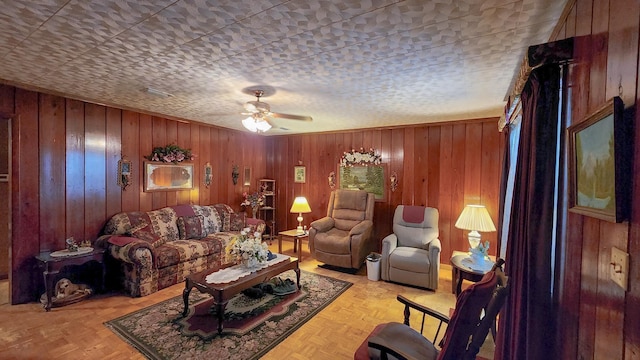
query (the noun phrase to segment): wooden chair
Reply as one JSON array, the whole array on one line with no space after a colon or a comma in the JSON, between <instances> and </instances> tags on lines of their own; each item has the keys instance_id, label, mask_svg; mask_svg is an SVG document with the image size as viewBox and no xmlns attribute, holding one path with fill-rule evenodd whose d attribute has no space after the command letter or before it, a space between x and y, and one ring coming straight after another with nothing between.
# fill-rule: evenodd
<instances>
[{"instance_id":1,"label":"wooden chair","mask_svg":"<svg viewBox=\"0 0 640 360\"><path fill-rule=\"evenodd\" d=\"M470 286L461 293L456 302L456 306L451 318L439 312L409 300L400 295L396 298L404 305L404 324L393 322L377 326L363 343L354 356L355 360L366 359L429 359L448 360L475 359L505 300L508 290L508 280L501 267L505 260L498 259L492 270L485 275L482 280ZM427 340L422 334L424 327L425 319L427 315L438 320L439 324L432 341ZM419 332L410 327L409 319L411 308L422 313L422 325ZM443 323L448 323L447 328L443 337L439 343L440 351L434 346Z\"/></svg>"}]
</instances>

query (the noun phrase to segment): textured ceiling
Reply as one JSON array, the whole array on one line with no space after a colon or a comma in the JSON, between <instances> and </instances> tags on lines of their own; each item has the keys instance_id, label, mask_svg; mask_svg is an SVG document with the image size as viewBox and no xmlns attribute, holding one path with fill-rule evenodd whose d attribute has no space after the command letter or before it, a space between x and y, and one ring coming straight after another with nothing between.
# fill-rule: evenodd
<instances>
[{"instance_id":1,"label":"textured ceiling","mask_svg":"<svg viewBox=\"0 0 640 360\"><path fill-rule=\"evenodd\" d=\"M263 98L274 112L313 116L313 123L272 118L273 128L268 134L302 133L465 119L500 115L506 96L527 46L547 42L567 0L290 0L90 0L3 0L0 9L0 81L98 103L240 129L244 102L254 100L247 89L263 88L269 96ZM171 93L171 97L160 97L143 91L148 87Z\"/></svg>"}]
</instances>

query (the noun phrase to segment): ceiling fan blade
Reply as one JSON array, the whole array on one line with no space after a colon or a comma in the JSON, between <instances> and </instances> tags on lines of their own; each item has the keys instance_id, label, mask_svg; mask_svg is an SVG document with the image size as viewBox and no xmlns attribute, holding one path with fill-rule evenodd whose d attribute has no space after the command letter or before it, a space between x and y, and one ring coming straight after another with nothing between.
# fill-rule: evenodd
<instances>
[{"instance_id":1,"label":"ceiling fan blade","mask_svg":"<svg viewBox=\"0 0 640 360\"><path fill-rule=\"evenodd\" d=\"M306 121L313 121L312 117L308 116L295 115L289 114L276 113L272 113L268 116L275 118L279 118L295 120Z\"/></svg>"}]
</instances>

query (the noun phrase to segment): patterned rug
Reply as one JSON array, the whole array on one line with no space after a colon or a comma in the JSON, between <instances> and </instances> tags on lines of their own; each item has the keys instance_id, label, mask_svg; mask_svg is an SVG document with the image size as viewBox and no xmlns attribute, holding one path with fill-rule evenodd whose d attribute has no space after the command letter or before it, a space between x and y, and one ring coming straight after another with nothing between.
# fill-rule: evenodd
<instances>
[{"instance_id":1,"label":"patterned rug","mask_svg":"<svg viewBox=\"0 0 640 360\"><path fill-rule=\"evenodd\" d=\"M277 296L270 294L258 299L253 299L240 293L229 301L225 310L223 336L217 336L217 322L212 298L193 289L190 295L189 314L183 319L181 315L184 305L181 295L105 323L108 327L149 359L170 359L191 358L258 359L301 326L334 300L352 285L348 282L317 274L301 271L301 291L285 296ZM295 275L291 270L278 276L282 279L290 278L295 281Z\"/></svg>"}]
</instances>

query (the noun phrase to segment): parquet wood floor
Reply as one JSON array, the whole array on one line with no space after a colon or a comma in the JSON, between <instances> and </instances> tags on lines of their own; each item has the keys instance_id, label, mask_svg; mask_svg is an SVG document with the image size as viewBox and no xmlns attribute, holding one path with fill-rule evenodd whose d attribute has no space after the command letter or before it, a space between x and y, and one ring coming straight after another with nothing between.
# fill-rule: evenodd
<instances>
[{"instance_id":1,"label":"parquet wood floor","mask_svg":"<svg viewBox=\"0 0 640 360\"><path fill-rule=\"evenodd\" d=\"M11 306L7 304L7 280L0 283L0 359L145 359L142 355L103 325L104 322L173 297L181 295L184 285L178 284L143 298L132 298L120 293L99 294L81 302L58 308L46 313L39 303L33 303ZM455 298L451 292L451 270L447 265L442 265L439 288L436 292L378 281L368 281L365 265L354 275L320 268L315 260L311 258L305 245L304 261L299 266L304 270L352 282L353 286L318 314L267 354L263 359L352 359L355 350L375 326L383 322L394 321L402 322L403 307L394 299L398 293L446 313L455 305ZM492 357L492 343L488 339L483 350L484 357ZM292 249L284 247L284 253L293 255ZM417 315L413 327L419 326L419 319Z\"/></svg>"}]
</instances>

